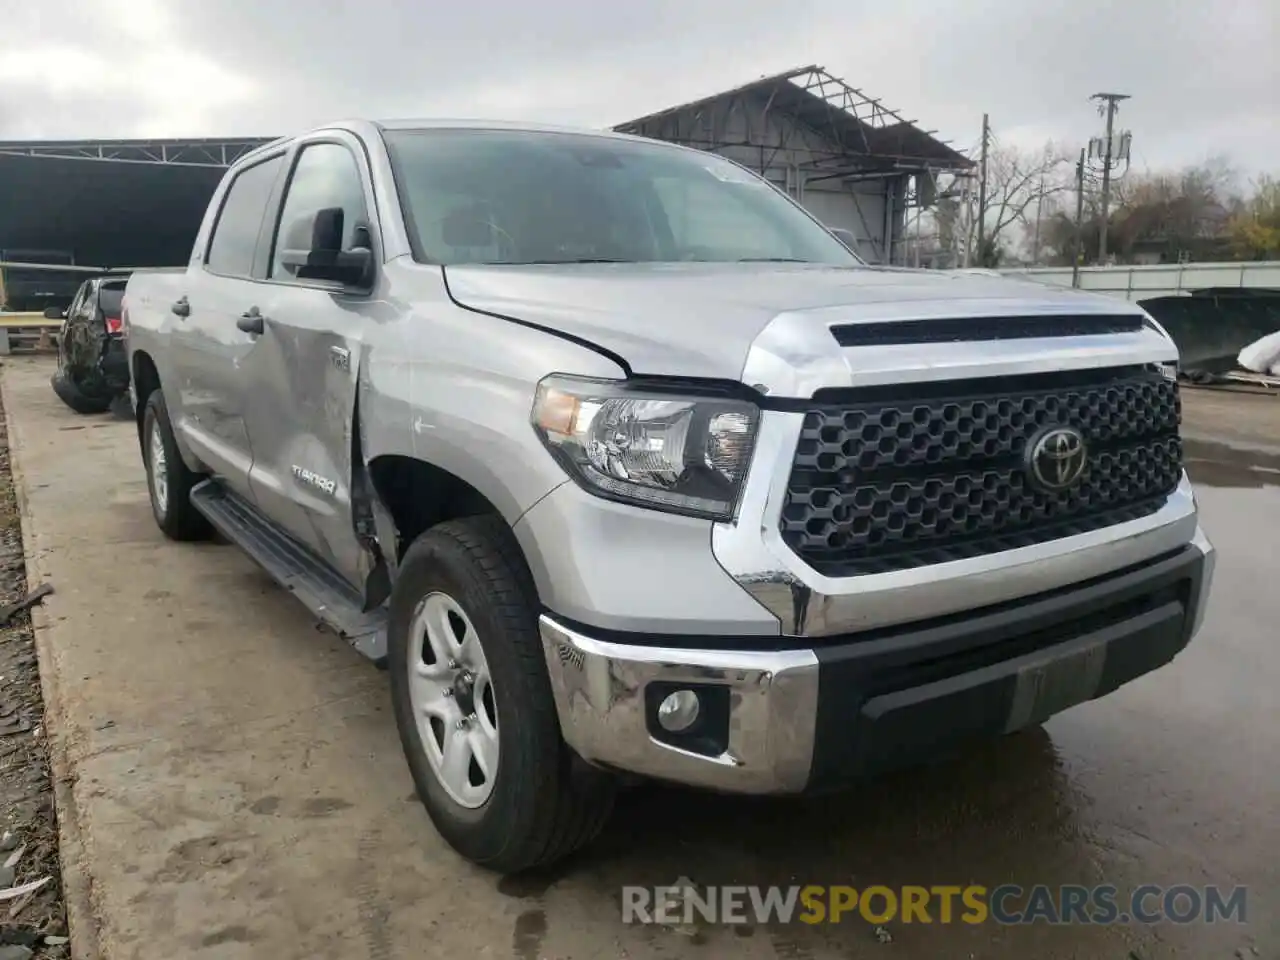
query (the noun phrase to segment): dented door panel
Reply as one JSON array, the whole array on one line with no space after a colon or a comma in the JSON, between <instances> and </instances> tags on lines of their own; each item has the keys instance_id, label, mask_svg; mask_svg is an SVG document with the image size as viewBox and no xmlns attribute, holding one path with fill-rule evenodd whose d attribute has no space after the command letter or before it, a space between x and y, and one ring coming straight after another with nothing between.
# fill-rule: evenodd
<instances>
[{"instance_id":1,"label":"dented door panel","mask_svg":"<svg viewBox=\"0 0 1280 960\"><path fill-rule=\"evenodd\" d=\"M314 549L354 584L362 583L369 564L354 534L351 505L356 387L363 348L365 298L345 296L309 286L271 285L264 300L265 332L258 343L263 366L257 372L249 417L255 455L249 481L259 507L301 541Z\"/></svg>"}]
</instances>

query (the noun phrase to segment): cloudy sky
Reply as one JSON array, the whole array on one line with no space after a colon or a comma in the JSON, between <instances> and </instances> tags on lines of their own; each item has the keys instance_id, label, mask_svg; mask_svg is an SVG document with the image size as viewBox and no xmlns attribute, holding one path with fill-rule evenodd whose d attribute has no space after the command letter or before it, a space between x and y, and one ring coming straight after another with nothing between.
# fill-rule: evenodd
<instances>
[{"instance_id":1,"label":"cloudy sky","mask_svg":"<svg viewBox=\"0 0 1280 960\"><path fill-rule=\"evenodd\" d=\"M1003 140L1036 145L1050 138L1076 147L1101 128L1088 95L1106 89L1131 94L1120 121L1134 132L1134 163L1151 168L1177 167L1225 153L1247 175L1280 166L1280 0L877 0L571 0L436 2L397 0L7 0L0 28L0 139L255 135L286 133L342 116L465 116L605 126L796 66L817 63L966 149L976 142L984 109Z\"/></svg>"}]
</instances>

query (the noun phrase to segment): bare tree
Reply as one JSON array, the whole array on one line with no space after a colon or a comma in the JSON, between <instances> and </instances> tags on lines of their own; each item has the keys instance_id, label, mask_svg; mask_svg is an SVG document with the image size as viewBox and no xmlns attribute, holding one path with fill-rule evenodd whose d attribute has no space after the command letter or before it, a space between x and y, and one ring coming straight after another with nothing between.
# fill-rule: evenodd
<instances>
[{"instance_id":1,"label":"bare tree","mask_svg":"<svg viewBox=\"0 0 1280 960\"><path fill-rule=\"evenodd\" d=\"M932 240L926 247L929 259L939 266L958 267L964 265L994 267L1015 252L1035 229L1037 219L1046 220L1058 210L1058 197L1073 188L1072 168L1063 151L1050 144L1037 151L1024 151L992 140L988 149L988 179L985 201L979 211L979 192L973 175L969 175L969 184L960 176L940 185L940 196L928 214L925 229ZM982 251L976 249L979 217L985 225Z\"/></svg>"},{"instance_id":2,"label":"bare tree","mask_svg":"<svg viewBox=\"0 0 1280 960\"><path fill-rule=\"evenodd\" d=\"M1229 164L1219 159L1173 173L1159 173L1136 177L1124 186L1116 214L1111 220L1117 233L1118 248L1130 254L1138 244L1169 259L1176 259L1181 255L1207 255L1216 247L1226 252L1224 239L1233 208L1238 207L1234 189L1236 177Z\"/></svg>"},{"instance_id":3,"label":"bare tree","mask_svg":"<svg viewBox=\"0 0 1280 960\"><path fill-rule=\"evenodd\" d=\"M1228 225L1244 204L1235 191L1236 177L1229 163L1218 159L1180 170L1132 175L1113 184L1113 202L1108 222L1109 251L1122 261L1131 261L1139 252L1171 262L1186 257L1199 260L1222 259L1231 255ZM1074 212L1057 210L1041 224L1042 242L1050 263L1070 264L1075 251L1076 231ZM1083 262L1094 263L1098 257L1101 216L1097 178L1087 181L1080 234Z\"/></svg>"},{"instance_id":4,"label":"bare tree","mask_svg":"<svg viewBox=\"0 0 1280 960\"><path fill-rule=\"evenodd\" d=\"M975 252L976 265L992 267L1008 256L1015 245L1011 237L1015 229L1034 227L1034 217L1043 216L1046 204L1051 210L1056 197L1071 189L1071 164L1065 152L1049 142L1040 151L1024 151L995 142L989 149L987 194L983 210L974 209L969 219L970 243L974 242L979 217L985 226L984 249Z\"/></svg>"}]
</instances>

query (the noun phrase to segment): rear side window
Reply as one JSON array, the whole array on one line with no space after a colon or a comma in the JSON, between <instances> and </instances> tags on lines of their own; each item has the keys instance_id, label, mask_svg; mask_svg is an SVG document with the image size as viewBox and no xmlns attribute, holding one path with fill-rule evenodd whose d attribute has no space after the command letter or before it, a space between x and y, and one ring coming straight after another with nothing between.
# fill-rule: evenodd
<instances>
[{"instance_id":1,"label":"rear side window","mask_svg":"<svg viewBox=\"0 0 1280 960\"><path fill-rule=\"evenodd\" d=\"M120 317L123 299L126 287L121 283L102 284L100 289L98 301L100 310L108 317Z\"/></svg>"},{"instance_id":2,"label":"rear side window","mask_svg":"<svg viewBox=\"0 0 1280 960\"><path fill-rule=\"evenodd\" d=\"M276 157L240 171L232 182L223 202L208 250L206 264L209 270L220 275L246 277L251 276L258 237L264 214L277 176L283 162L283 157Z\"/></svg>"},{"instance_id":3,"label":"rear side window","mask_svg":"<svg viewBox=\"0 0 1280 960\"><path fill-rule=\"evenodd\" d=\"M78 287L73 298L71 303L68 308L69 313L76 310L84 301L91 286L90 282L85 282Z\"/></svg>"},{"instance_id":4,"label":"rear side window","mask_svg":"<svg viewBox=\"0 0 1280 960\"><path fill-rule=\"evenodd\" d=\"M67 317L77 316L86 304L87 298L92 288L92 284L89 281L80 286L67 310Z\"/></svg>"}]
</instances>

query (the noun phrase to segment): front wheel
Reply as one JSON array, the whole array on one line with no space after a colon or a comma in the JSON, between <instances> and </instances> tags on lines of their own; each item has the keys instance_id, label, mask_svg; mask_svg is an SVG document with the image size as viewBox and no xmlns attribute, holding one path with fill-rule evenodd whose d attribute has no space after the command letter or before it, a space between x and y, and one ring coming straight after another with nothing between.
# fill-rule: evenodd
<instances>
[{"instance_id":1,"label":"front wheel","mask_svg":"<svg viewBox=\"0 0 1280 960\"><path fill-rule=\"evenodd\" d=\"M457 852L478 865L508 874L560 860L593 839L612 809L614 786L611 776L585 765L562 741L537 628L532 586L511 532L498 516L482 516L447 522L423 534L406 553L391 600L388 651L394 709L404 751L420 797L440 834Z\"/></svg>"},{"instance_id":2,"label":"front wheel","mask_svg":"<svg viewBox=\"0 0 1280 960\"><path fill-rule=\"evenodd\" d=\"M159 527L168 538L180 541L203 540L211 534L211 527L206 518L198 512L190 500L191 489L204 478L186 467L178 451L162 393L157 388L148 396L144 412L142 434L143 453L153 514Z\"/></svg>"}]
</instances>

